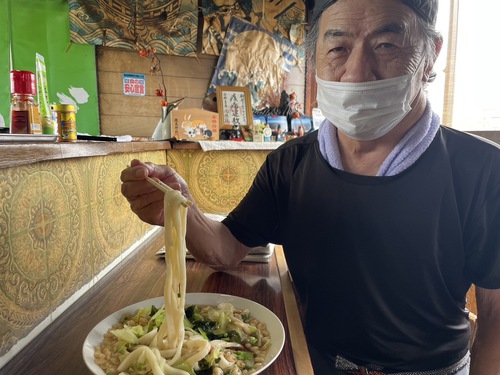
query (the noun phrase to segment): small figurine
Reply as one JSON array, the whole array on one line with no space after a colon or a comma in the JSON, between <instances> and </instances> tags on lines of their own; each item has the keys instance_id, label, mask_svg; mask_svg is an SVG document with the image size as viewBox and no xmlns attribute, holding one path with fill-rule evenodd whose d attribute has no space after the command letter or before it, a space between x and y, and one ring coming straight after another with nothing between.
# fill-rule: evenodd
<instances>
[{"instance_id":1,"label":"small figurine","mask_svg":"<svg viewBox=\"0 0 500 375\"><path fill-rule=\"evenodd\" d=\"M242 133L241 133L239 125L233 125L233 129L230 131L230 135L229 140L236 141L243 141Z\"/></svg>"},{"instance_id":2,"label":"small figurine","mask_svg":"<svg viewBox=\"0 0 500 375\"><path fill-rule=\"evenodd\" d=\"M264 142L268 142L271 141L272 131L272 130L269 125L270 124L266 124L264 129L263 130Z\"/></svg>"},{"instance_id":3,"label":"small figurine","mask_svg":"<svg viewBox=\"0 0 500 375\"><path fill-rule=\"evenodd\" d=\"M300 116L300 112L302 109L302 104L297 101L296 94L297 93L293 92L289 95L290 100L289 103L289 107L291 111L292 115L292 118L299 118Z\"/></svg>"},{"instance_id":4,"label":"small figurine","mask_svg":"<svg viewBox=\"0 0 500 375\"><path fill-rule=\"evenodd\" d=\"M282 127L281 129L281 124L278 124L277 132L276 133L276 137L277 141L284 141L284 133Z\"/></svg>"}]
</instances>

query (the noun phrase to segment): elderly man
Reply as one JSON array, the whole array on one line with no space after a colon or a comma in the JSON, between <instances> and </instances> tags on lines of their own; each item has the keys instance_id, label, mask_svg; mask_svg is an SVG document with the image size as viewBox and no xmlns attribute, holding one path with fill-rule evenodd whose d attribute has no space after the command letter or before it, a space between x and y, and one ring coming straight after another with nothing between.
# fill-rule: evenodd
<instances>
[{"instance_id":1,"label":"elderly man","mask_svg":"<svg viewBox=\"0 0 500 375\"><path fill-rule=\"evenodd\" d=\"M187 246L197 259L219 269L236 266L251 247L271 242L282 244L304 313L303 321L316 374L469 374L470 353L468 312L465 307L467 291L473 282L477 286L478 330L472 353L471 375L500 375L500 154L498 146L443 126L433 112L423 90L433 76L432 68L443 42L434 28L437 6L436 0L320 0L315 7L310 34L318 83L318 104L326 118L319 131L288 142L269 155L248 193L234 211L221 223L209 221L195 205L188 212ZM190 196L185 182L170 167L150 165L136 160L122 174L122 191L136 214L148 223L163 224L162 195L144 181L145 176L157 178Z\"/></svg>"}]
</instances>

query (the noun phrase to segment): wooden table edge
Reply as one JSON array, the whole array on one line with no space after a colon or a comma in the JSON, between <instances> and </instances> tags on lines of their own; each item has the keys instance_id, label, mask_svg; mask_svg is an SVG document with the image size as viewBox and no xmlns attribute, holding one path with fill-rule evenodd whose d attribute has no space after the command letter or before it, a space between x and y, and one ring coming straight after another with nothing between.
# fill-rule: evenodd
<instances>
[{"instance_id":1,"label":"wooden table edge","mask_svg":"<svg viewBox=\"0 0 500 375\"><path fill-rule=\"evenodd\" d=\"M294 361L297 374L313 375L314 373L302 324L294 288L292 282L282 246L275 246L275 253L278 271L281 283L282 291L290 337Z\"/></svg>"}]
</instances>

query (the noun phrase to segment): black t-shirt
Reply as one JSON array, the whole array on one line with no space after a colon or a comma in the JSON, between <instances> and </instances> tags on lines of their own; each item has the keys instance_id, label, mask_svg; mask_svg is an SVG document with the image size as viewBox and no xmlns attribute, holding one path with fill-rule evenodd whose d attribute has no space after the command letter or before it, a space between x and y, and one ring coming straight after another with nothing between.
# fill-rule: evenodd
<instances>
[{"instance_id":1,"label":"black t-shirt","mask_svg":"<svg viewBox=\"0 0 500 375\"><path fill-rule=\"evenodd\" d=\"M469 337L468 313L465 308L465 295L472 282L483 288L500 288L500 149L495 145L468 134L441 127L431 145L413 165L398 175L386 177L360 176L332 168L321 156L316 133L286 143L268 156L247 195L224 222L234 235L247 246L256 246L271 242L283 245L289 267L304 310L305 330L308 341L330 358L339 353L357 363L372 363L391 369L411 371L434 369L447 366L459 360L467 352Z\"/></svg>"}]
</instances>

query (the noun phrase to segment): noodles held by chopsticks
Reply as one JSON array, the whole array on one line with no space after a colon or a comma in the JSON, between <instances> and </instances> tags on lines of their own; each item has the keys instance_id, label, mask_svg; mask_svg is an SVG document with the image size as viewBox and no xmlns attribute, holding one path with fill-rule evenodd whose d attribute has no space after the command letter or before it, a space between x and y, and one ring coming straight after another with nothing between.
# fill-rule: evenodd
<instances>
[{"instance_id":1,"label":"noodles held by chopsticks","mask_svg":"<svg viewBox=\"0 0 500 375\"><path fill-rule=\"evenodd\" d=\"M166 317L156 337L158 349L170 349L177 348L176 355L172 358L171 363L175 362L180 356L184 334L184 312L186 288L186 268L185 263L186 245L185 241L187 218L187 206L191 204L180 192L172 189L165 185L160 185L165 194L164 199L164 211L165 245L166 250L165 259L167 268L164 289L164 305Z\"/></svg>"},{"instance_id":2,"label":"noodles held by chopsticks","mask_svg":"<svg viewBox=\"0 0 500 375\"><path fill-rule=\"evenodd\" d=\"M150 364L152 370L155 375L174 374L189 375L187 372L170 367L181 358L185 333L184 324L184 312L186 289L186 267L185 263L186 245L185 241L187 218L187 209L192 203L179 192L160 182L147 178L148 182L164 192L164 223L166 275L164 290L164 301L165 319L149 346L140 346L127 356L117 369L120 371L124 371L139 358ZM163 350L172 350L175 354L167 361L159 354ZM203 346L203 358L211 348L208 343Z\"/></svg>"}]
</instances>

